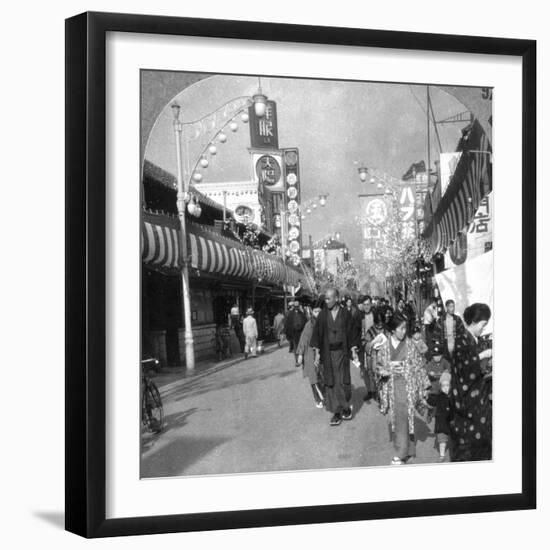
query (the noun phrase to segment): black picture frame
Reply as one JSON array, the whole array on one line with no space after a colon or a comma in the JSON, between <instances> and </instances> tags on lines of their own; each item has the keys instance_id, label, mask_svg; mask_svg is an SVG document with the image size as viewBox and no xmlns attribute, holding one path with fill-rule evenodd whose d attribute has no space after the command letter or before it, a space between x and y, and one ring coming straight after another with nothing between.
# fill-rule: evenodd
<instances>
[{"instance_id":1,"label":"black picture frame","mask_svg":"<svg viewBox=\"0 0 550 550\"><path fill-rule=\"evenodd\" d=\"M249 22L104 13L85 13L66 19L66 530L87 537L98 537L331 522L528 509L536 508L536 301L533 295L536 278L536 41L526 40ZM469 497L320 506L113 519L106 519L106 488L105 484L106 430L106 332L105 274L106 260L106 111L106 35L108 31L307 43L517 56L522 59L522 205L522 285L522 455L522 489L520 493Z\"/></svg>"}]
</instances>

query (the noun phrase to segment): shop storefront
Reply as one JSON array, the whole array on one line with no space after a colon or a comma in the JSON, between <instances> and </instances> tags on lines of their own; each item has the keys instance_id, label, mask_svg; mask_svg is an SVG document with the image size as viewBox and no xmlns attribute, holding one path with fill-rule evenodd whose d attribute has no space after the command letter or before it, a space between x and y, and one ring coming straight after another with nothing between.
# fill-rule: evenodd
<instances>
[{"instance_id":1,"label":"shop storefront","mask_svg":"<svg viewBox=\"0 0 550 550\"><path fill-rule=\"evenodd\" d=\"M189 222L187 226L188 238L190 295L195 354L198 361L214 355L214 336L217 324L226 322L231 307L237 303L242 314L250 306L254 307L260 333L265 339L275 313L283 307L284 286L307 287L307 280L299 270L286 264L280 257L260 251L222 235L218 227ZM185 356L184 347L179 246L179 220L175 217L144 211L142 218L142 261L143 267L142 290L142 319L143 352L158 356L165 365L181 365ZM233 351L238 352L238 345L234 340Z\"/></svg>"}]
</instances>

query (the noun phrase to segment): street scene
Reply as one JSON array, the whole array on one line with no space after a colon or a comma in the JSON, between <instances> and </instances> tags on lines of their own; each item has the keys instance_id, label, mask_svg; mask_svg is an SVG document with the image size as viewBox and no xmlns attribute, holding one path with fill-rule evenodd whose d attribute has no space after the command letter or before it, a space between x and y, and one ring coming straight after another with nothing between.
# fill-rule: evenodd
<instances>
[{"instance_id":1,"label":"street scene","mask_svg":"<svg viewBox=\"0 0 550 550\"><path fill-rule=\"evenodd\" d=\"M157 477L219 473L281 471L330 468L337 464L341 468L386 465L392 450L386 419L379 413L377 403L364 403L364 389L358 371L352 373L352 400L355 418L335 430L329 424L326 410L314 408L309 386L302 376L302 369L297 369L287 347L279 350L276 346L262 356L244 361L219 363L192 377L184 378L178 373L157 376L164 406L165 426L160 435L144 431L142 441L142 477ZM432 427L418 416L417 437L417 454L413 463L436 462L438 456Z\"/></svg>"},{"instance_id":2,"label":"street scene","mask_svg":"<svg viewBox=\"0 0 550 550\"><path fill-rule=\"evenodd\" d=\"M142 70L141 75L141 328L141 478L407 465L492 460L492 412L493 272L492 89L441 85L341 81Z\"/></svg>"}]
</instances>

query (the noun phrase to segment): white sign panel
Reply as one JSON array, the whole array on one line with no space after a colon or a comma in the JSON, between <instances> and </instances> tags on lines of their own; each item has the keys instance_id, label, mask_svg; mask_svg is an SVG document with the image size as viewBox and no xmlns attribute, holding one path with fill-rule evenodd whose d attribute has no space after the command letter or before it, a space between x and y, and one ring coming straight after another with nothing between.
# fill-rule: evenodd
<instances>
[{"instance_id":1,"label":"white sign panel","mask_svg":"<svg viewBox=\"0 0 550 550\"><path fill-rule=\"evenodd\" d=\"M455 300L456 311L461 317L467 306L477 302L485 303L493 310L493 252L491 251L466 262L461 265L453 267L435 275L436 280L443 302L449 299ZM483 334L491 334L493 330L492 317L485 329Z\"/></svg>"}]
</instances>

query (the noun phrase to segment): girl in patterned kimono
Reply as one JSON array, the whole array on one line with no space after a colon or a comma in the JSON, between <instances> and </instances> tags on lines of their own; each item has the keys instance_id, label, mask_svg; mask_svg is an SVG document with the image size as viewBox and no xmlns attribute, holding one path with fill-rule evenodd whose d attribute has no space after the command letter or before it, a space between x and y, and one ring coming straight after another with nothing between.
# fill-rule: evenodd
<instances>
[{"instance_id":1,"label":"girl in patterned kimono","mask_svg":"<svg viewBox=\"0 0 550 550\"><path fill-rule=\"evenodd\" d=\"M486 364L492 358L492 349L483 349L479 339L491 316L489 305L475 302L464 311L465 330L457 334L454 361L451 367L452 380L450 400L454 424L451 431L453 445L450 450L452 461L469 461L490 460L492 456L492 378Z\"/></svg>"},{"instance_id":2,"label":"girl in patterned kimono","mask_svg":"<svg viewBox=\"0 0 550 550\"><path fill-rule=\"evenodd\" d=\"M388 417L390 430L395 452L391 464L403 464L410 458L416 456L415 425L415 409L421 410L425 409L427 390L431 385L424 367L422 357L411 339L406 337L407 327L407 318L396 312L388 322L389 336L379 335L373 342L373 348L377 350L376 372L380 379L380 411Z\"/></svg>"},{"instance_id":3,"label":"girl in patterned kimono","mask_svg":"<svg viewBox=\"0 0 550 550\"><path fill-rule=\"evenodd\" d=\"M318 300L313 307L311 315L303 330L296 350L297 356L297 363L302 366L304 378L308 378L310 383L316 408L323 408L324 404L324 396L321 378L319 372L314 363L315 358L313 349L310 345L314 325L324 305L324 300Z\"/></svg>"},{"instance_id":4,"label":"girl in patterned kimono","mask_svg":"<svg viewBox=\"0 0 550 550\"><path fill-rule=\"evenodd\" d=\"M365 386L374 388L373 395L372 395L379 403L379 392L380 378L377 374L375 366L376 365L377 351L373 347L373 343L378 335L385 333L385 326L382 312L376 311L373 316L374 324L366 332L363 339L364 345L364 365L362 374L365 380Z\"/></svg>"}]
</instances>

